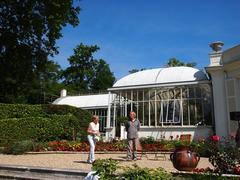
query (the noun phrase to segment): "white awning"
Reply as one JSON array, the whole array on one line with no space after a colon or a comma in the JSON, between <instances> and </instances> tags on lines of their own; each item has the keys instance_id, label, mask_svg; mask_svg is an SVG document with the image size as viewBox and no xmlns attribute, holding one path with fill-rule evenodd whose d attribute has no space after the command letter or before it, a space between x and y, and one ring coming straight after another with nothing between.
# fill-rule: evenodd
<instances>
[{"instance_id":1,"label":"white awning","mask_svg":"<svg viewBox=\"0 0 240 180\"><path fill-rule=\"evenodd\" d=\"M96 95L91 95L73 96L68 96L59 98L54 101L53 104L64 105L68 105L76 107L85 109L98 108L106 108L108 107L109 99L109 94L100 94Z\"/></svg>"}]
</instances>

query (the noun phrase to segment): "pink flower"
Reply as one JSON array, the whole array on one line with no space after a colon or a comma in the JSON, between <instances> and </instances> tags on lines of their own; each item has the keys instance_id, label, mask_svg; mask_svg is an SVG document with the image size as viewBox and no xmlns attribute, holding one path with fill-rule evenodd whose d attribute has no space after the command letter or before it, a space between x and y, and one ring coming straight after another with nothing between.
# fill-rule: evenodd
<instances>
[{"instance_id":1,"label":"pink flower","mask_svg":"<svg viewBox=\"0 0 240 180\"><path fill-rule=\"evenodd\" d=\"M220 140L220 137L216 135L213 135L211 138L212 141L217 142Z\"/></svg>"},{"instance_id":2,"label":"pink flower","mask_svg":"<svg viewBox=\"0 0 240 180\"><path fill-rule=\"evenodd\" d=\"M229 137L230 135L230 139L235 139L236 134L232 132L233 133L230 133Z\"/></svg>"}]
</instances>

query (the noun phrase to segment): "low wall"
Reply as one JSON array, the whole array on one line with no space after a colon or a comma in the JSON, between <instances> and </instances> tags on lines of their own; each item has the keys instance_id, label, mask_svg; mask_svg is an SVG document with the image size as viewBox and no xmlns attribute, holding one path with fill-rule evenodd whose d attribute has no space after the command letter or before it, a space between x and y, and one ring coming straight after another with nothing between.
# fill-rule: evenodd
<instances>
[{"instance_id":1,"label":"low wall","mask_svg":"<svg viewBox=\"0 0 240 180\"><path fill-rule=\"evenodd\" d=\"M171 139L171 137L174 139L176 139L176 137L180 137L180 135L185 134L191 134L192 141L193 140L197 140L201 138L206 138L213 134L213 131L211 126L187 126L189 127L177 126L173 127L141 127L140 131L139 132L139 137L152 137L155 139ZM124 126L122 126L121 129L121 135L120 139L126 139L126 132L124 128Z\"/></svg>"}]
</instances>

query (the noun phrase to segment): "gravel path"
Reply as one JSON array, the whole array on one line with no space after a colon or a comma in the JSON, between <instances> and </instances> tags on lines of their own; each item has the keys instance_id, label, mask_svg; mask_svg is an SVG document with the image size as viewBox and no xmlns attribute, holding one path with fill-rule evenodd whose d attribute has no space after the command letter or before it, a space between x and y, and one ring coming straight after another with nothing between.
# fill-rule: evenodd
<instances>
[{"instance_id":1,"label":"gravel path","mask_svg":"<svg viewBox=\"0 0 240 180\"><path fill-rule=\"evenodd\" d=\"M11 165L34 166L54 168L75 169L87 170L91 171L91 164L86 163L87 158L88 154L84 153L66 152L67 153L61 152L48 152L46 153L30 153L22 155L6 155L0 154L0 165ZM148 154L148 159L144 156L141 160L135 161L126 161L126 153L111 153L113 154L107 153L96 153L96 158L100 158L102 159L107 158L111 158L119 161L121 166L129 166L135 163L141 167L156 168L161 167L168 171L176 171L172 164L172 163L169 159L169 154L166 154L166 159L164 160L163 156L159 157L157 161L154 154ZM197 168L204 168L208 167L213 168L213 166L209 163L208 158L201 158L198 164Z\"/></svg>"}]
</instances>

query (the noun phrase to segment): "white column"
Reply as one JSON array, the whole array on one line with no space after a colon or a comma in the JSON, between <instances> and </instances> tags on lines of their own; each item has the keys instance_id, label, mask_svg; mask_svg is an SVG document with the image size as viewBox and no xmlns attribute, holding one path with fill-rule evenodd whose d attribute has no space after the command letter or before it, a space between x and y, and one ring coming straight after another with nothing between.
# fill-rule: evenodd
<instances>
[{"instance_id":1,"label":"white column","mask_svg":"<svg viewBox=\"0 0 240 180\"><path fill-rule=\"evenodd\" d=\"M109 92L108 99L108 107L107 116L106 131L106 140L108 140L112 138L113 138L112 129L110 126L111 116L111 108L112 96L111 92Z\"/></svg>"},{"instance_id":2,"label":"white column","mask_svg":"<svg viewBox=\"0 0 240 180\"><path fill-rule=\"evenodd\" d=\"M110 128L111 112L111 103L112 99L111 96L111 92L109 92L108 95L108 107L107 120L107 128Z\"/></svg>"},{"instance_id":3,"label":"white column","mask_svg":"<svg viewBox=\"0 0 240 180\"><path fill-rule=\"evenodd\" d=\"M207 71L211 74L212 80L213 97L214 105L215 126L216 134L220 136L224 136L227 137L229 133L228 131L229 127L228 117L227 110L227 102L226 97L227 99L225 84L224 70L220 67L214 67L216 68L207 69Z\"/></svg>"},{"instance_id":4,"label":"white column","mask_svg":"<svg viewBox=\"0 0 240 180\"><path fill-rule=\"evenodd\" d=\"M62 89L60 93L60 97L66 97L67 95L67 90L66 89Z\"/></svg>"},{"instance_id":5,"label":"white column","mask_svg":"<svg viewBox=\"0 0 240 180\"><path fill-rule=\"evenodd\" d=\"M206 68L207 72L211 75L212 83L213 96L214 108L215 128L216 133L217 135L227 137L229 133L228 110L227 112L227 97L225 83L225 73L222 64L222 55L221 48L224 44L221 42L215 42L210 45L214 51L210 53L210 65Z\"/></svg>"}]
</instances>

